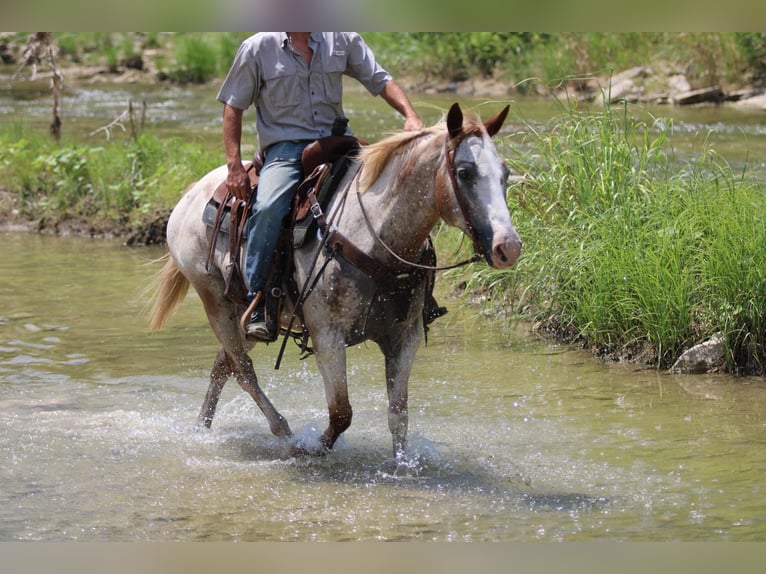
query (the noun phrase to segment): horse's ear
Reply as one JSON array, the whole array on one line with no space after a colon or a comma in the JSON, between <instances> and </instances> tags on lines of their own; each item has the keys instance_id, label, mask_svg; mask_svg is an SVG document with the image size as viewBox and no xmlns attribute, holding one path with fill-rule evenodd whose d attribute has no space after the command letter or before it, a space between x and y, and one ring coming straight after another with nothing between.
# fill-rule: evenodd
<instances>
[{"instance_id":1,"label":"horse's ear","mask_svg":"<svg viewBox=\"0 0 766 574\"><path fill-rule=\"evenodd\" d=\"M499 132L508 114L510 107L508 104L504 109L495 116L484 123L486 129L490 137L494 136L495 134Z\"/></svg>"},{"instance_id":2,"label":"horse's ear","mask_svg":"<svg viewBox=\"0 0 766 574\"><path fill-rule=\"evenodd\" d=\"M455 138L461 133L463 124L463 114L458 103L454 103L449 110L447 117L447 126L450 137Z\"/></svg>"}]
</instances>

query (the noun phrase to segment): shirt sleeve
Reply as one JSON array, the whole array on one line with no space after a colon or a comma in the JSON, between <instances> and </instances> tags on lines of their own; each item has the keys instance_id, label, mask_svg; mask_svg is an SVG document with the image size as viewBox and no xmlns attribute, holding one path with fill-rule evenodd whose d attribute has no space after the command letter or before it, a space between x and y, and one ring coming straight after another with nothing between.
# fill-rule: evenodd
<instances>
[{"instance_id":1,"label":"shirt sleeve","mask_svg":"<svg viewBox=\"0 0 766 574\"><path fill-rule=\"evenodd\" d=\"M391 74L381 66L377 62L374 54L358 33L349 33L347 39L346 45L347 55L347 63L345 74L357 80L366 87L369 92L374 95L378 95L392 78Z\"/></svg>"},{"instance_id":2,"label":"shirt sleeve","mask_svg":"<svg viewBox=\"0 0 766 574\"><path fill-rule=\"evenodd\" d=\"M258 92L260 88L260 74L256 56L252 43L246 41L241 44L233 61L232 65L223 82L217 96L217 100L239 109L245 110L256 101Z\"/></svg>"}]
</instances>

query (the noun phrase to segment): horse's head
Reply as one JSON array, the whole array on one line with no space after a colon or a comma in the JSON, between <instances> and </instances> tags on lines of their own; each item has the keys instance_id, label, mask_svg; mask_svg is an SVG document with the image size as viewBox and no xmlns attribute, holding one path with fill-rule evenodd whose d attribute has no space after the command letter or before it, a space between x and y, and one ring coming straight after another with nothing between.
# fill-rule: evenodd
<instances>
[{"instance_id":1,"label":"horse's head","mask_svg":"<svg viewBox=\"0 0 766 574\"><path fill-rule=\"evenodd\" d=\"M473 240L475 249L494 268L505 268L514 265L521 252L522 243L511 221L506 199L506 190L509 170L499 155L491 139L501 128L509 110L508 105L498 114L482 124L476 121L464 121L463 114L457 102L451 108L447 116L447 129L446 152L447 176L438 188L440 214L446 222L460 228Z\"/></svg>"}]
</instances>

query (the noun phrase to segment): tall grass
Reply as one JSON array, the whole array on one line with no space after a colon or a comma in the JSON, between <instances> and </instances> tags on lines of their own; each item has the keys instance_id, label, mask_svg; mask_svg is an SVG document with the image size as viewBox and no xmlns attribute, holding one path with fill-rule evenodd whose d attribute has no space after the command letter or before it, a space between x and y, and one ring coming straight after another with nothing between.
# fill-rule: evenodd
<instances>
[{"instance_id":1,"label":"tall grass","mask_svg":"<svg viewBox=\"0 0 766 574\"><path fill-rule=\"evenodd\" d=\"M528 177L525 183L509 188L509 204L524 244L524 252L516 269L508 273L482 268L454 272L470 290L478 290L510 306L566 340L579 340L601 355L638 359L661 368L668 367L683 350L715 333L722 333L726 346L726 366L733 372L763 372L766 325L766 226L761 215L766 211L766 199L757 183L735 173L713 150L704 149L686 164L680 164L673 156L669 123L638 118L623 107L584 112L567 106L562 116L544 126L530 126L501 143L501 149L515 171Z\"/></svg>"},{"instance_id":2,"label":"tall grass","mask_svg":"<svg viewBox=\"0 0 766 574\"><path fill-rule=\"evenodd\" d=\"M609 75L637 66L661 66L655 73L684 73L694 88L716 84L739 86L748 80L747 76L763 80L763 47L766 43L761 33L637 33L581 32L559 33L477 32L423 33L367 33L363 36L375 51L378 59L396 75L406 74L424 82L443 79L456 81L491 76L505 81L522 93L539 91L547 93L567 79Z\"/></svg>"}]
</instances>

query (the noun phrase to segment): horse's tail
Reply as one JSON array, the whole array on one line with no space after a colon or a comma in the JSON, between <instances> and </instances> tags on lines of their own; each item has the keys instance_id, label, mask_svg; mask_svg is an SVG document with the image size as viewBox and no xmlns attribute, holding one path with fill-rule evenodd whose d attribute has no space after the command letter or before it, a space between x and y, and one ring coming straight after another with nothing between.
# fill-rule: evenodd
<instances>
[{"instance_id":1,"label":"horse's tail","mask_svg":"<svg viewBox=\"0 0 766 574\"><path fill-rule=\"evenodd\" d=\"M149 326L151 330L158 330L162 328L168 319L185 298L189 287L189 282L176 265L168 253L165 257L167 261L163 267L155 276L150 285L150 290L155 292L150 312Z\"/></svg>"}]
</instances>

